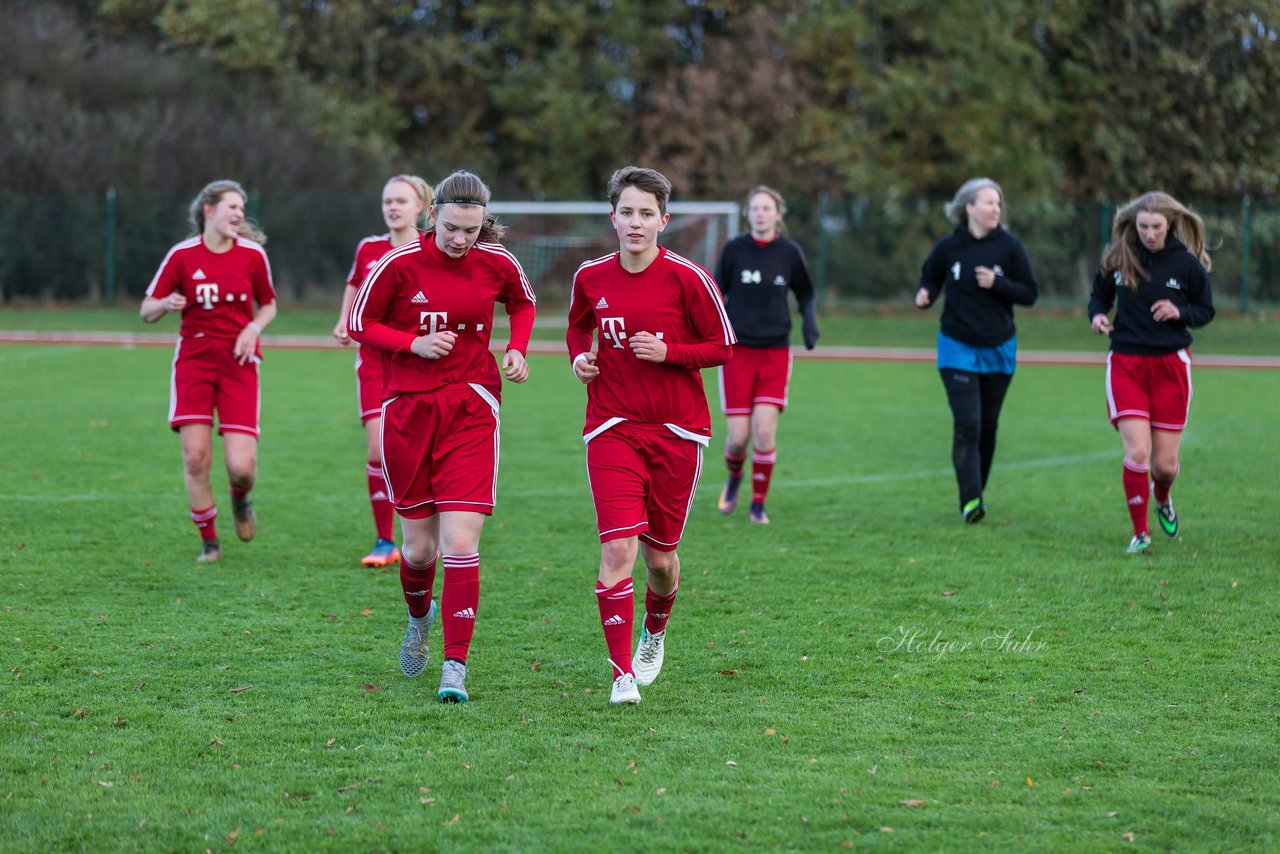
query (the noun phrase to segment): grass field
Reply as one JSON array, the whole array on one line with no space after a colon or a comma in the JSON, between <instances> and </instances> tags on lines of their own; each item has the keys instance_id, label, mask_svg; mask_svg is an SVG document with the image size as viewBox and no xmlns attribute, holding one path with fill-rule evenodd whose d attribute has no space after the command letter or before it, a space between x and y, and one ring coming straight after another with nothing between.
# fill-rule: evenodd
<instances>
[{"instance_id":1,"label":"grass field","mask_svg":"<svg viewBox=\"0 0 1280 854\"><path fill-rule=\"evenodd\" d=\"M561 358L533 357L530 383L506 391L499 504L481 543L483 591L465 706L434 703L440 630L426 676L408 681L396 667L404 619L397 574L358 568L371 537L349 352L273 351L265 359L258 540L234 541L223 473L214 470L226 559L197 569L198 536L187 517L176 438L164 427L170 354L159 348L0 345L0 651L0 850L669 850L878 848L921 850L1260 850L1280 847L1279 555L1280 371L1199 370L1176 496L1185 531L1146 557L1128 557L1118 438L1105 421L1099 368L1022 366L1009 395L984 523L960 525L949 463L949 417L936 371L926 365L797 361L766 528L714 512L721 471L717 438L681 553L684 579L670 627L666 668L638 707L608 706L609 669L592 590L599 553L579 441L583 393ZM1233 352L1210 326L1203 352Z\"/></svg>"}]
</instances>

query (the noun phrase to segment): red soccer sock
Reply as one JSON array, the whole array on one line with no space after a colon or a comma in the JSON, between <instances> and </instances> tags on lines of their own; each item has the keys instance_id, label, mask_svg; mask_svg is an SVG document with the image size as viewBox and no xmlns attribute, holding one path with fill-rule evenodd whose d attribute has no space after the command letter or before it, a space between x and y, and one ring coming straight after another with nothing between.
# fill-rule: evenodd
<instances>
[{"instance_id":1,"label":"red soccer sock","mask_svg":"<svg viewBox=\"0 0 1280 854\"><path fill-rule=\"evenodd\" d=\"M249 494L250 490L242 489L232 486L230 488L231 498L234 503L241 503L246 500Z\"/></svg>"},{"instance_id":2,"label":"red soccer sock","mask_svg":"<svg viewBox=\"0 0 1280 854\"><path fill-rule=\"evenodd\" d=\"M598 602L602 626L610 658L615 668L611 680L624 673L633 674L631 646L634 620L634 589L632 579L626 578L611 587L606 587L598 580L595 590Z\"/></svg>"},{"instance_id":3,"label":"red soccer sock","mask_svg":"<svg viewBox=\"0 0 1280 854\"><path fill-rule=\"evenodd\" d=\"M202 541L206 542L218 539L215 524L217 512L215 504L203 509L191 508L190 512L191 518L199 531Z\"/></svg>"},{"instance_id":4,"label":"red soccer sock","mask_svg":"<svg viewBox=\"0 0 1280 854\"><path fill-rule=\"evenodd\" d=\"M479 572L480 562L478 553L464 555L446 555L442 557L444 576L441 604L442 629L444 644L444 657L465 664L474 631L479 600L480 586Z\"/></svg>"},{"instance_id":5,"label":"red soccer sock","mask_svg":"<svg viewBox=\"0 0 1280 854\"><path fill-rule=\"evenodd\" d=\"M752 480L752 502L761 504L765 502L769 487L778 452L774 449L769 451L753 451L752 462L753 475Z\"/></svg>"},{"instance_id":6,"label":"red soccer sock","mask_svg":"<svg viewBox=\"0 0 1280 854\"><path fill-rule=\"evenodd\" d=\"M1154 498L1157 504L1165 504L1169 502L1169 495L1171 487L1179 472L1179 468L1175 468L1173 476L1166 480L1157 479L1154 475L1152 477Z\"/></svg>"},{"instance_id":7,"label":"red soccer sock","mask_svg":"<svg viewBox=\"0 0 1280 854\"><path fill-rule=\"evenodd\" d=\"M1125 458L1123 465L1123 487L1135 535L1148 533L1148 465L1139 466Z\"/></svg>"},{"instance_id":8,"label":"red soccer sock","mask_svg":"<svg viewBox=\"0 0 1280 854\"><path fill-rule=\"evenodd\" d=\"M745 454L732 455L726 450L724 456L726 467L731 478L739 478L742 476L745 460Z\"/></svg>"},{"instance_id":9,"label":"red soccer sock","mask_svg":"<svg viewBox=\"0 0 1280 854\"><path fill-rule=\"evenodd\" d=\"M679 589L679 585L667 595L660 595L656 594L646 586L645 605L646 611L644 623L644 627L651 635L665 630L670 615L670 611Z\"/></svg>"},{"instance_id":10,"label":"red soccer sock","mask_svg":"<svg viewBox=\"0 0 1280 854\"><path fill-rule=\"evenodd\" d=\"M400 576L403 593L410 615L416 618L424 617L429 613L432 599L432 590L436 573L437 563L436 557L424 564L412 564L402 552L400 563Z\"/></svg>"},{"instance_id":11,"label":"red soccer sock","mask_svg":"<svg viewBox=\"0 0 1280 854\"><path fill-rule=\"evenodd\" d=\"M369 494L377 538L388 540L394 540L394 510L389 498L383 469L380 462L368 461L366 469Z\"/></svg>"}]
</instances>

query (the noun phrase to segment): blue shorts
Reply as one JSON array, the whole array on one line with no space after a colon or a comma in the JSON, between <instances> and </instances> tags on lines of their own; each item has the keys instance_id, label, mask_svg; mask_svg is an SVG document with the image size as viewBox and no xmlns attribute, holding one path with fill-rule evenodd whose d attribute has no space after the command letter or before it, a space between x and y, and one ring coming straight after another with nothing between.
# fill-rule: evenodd
<instances>
[{"instance_id":1,"label":"blue shorts","mask_svg":"<svg viewBox=\"0 0 1280 854\"><path fill-rule=\"evenodd\" d=\"M982 374L999 373L1013 375L1016 367L1016 335L999 345L992 347L976 347L965 344L947 336L940 331L937 338L937 366L939 370L946 369L959 370Z\"/></svg>"}]
</instances>

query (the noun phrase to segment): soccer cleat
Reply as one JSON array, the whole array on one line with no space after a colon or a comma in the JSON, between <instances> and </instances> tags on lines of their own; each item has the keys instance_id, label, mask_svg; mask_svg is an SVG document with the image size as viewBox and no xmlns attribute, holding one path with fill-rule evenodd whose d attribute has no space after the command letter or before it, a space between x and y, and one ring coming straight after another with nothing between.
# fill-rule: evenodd
<instances>
[{"instance_id":1,"label":"soccer cleat","mask_svg":"<svg viewBox=\"0 0 1280 854\"><path fill-rule=\"evenodd\" d=\"M1157 504L1156 513L1159 524L1164 534L1171 538L1176 537L1179 531L1179 522L1177 514L1170 498L1168 502L1161 504Z\"/></svg>"},{"instance_id":2,"label":"soccer cleat","mask_svg":"<svg viewBox=\"0 0 1280 854\"><path fill-rule=\"evenodd\" d=\"M749 520L754 523L765 525L769 524L769 520L763 502L752 502L749 511Z\"/></svg>"},{"instance_id":3,"label":"soccer cleat","mask_svg":"<svg viewBox=\"0 0 1280 854\"><path fill-rule=\"evenodd\" d=\"M465 687L465 679L467 671L466 665L447 658L442 664L442 675L438 695L439 701L443 703L465 703L470 699Z\"/></svg>"},{"instance_id":4,"label":"soccer cleat","mask_svg":"<svg viewBox=\"0 0 1280 854\"><path fill-rule=\"evenodd\" d=\"M254 511L252 501L246 499L242 501L233 501L233 512L236 534L242 541L247 542L253 540L256 532L256 515Z\"/></svg>"},{"instance_id":5,"label":"soccer cleat","mask_svg":"<svg viewBox=\"0 0 1280 854\"><path fill-rule=\"evenodd\" d=\"M428 643L430 630L437 612L437 604L433 601L425 618L417 619L410 616L402 644L400 659L401 670L407 677L414 678L422 674L429 659Z\"/></svg>"},{"instance_id":6,"label":"soccer cleat","mask_svg":"<svg viewBox=\"0 0 1280 854\"><path fill-rule=\"evenodd\" d=\"M643 686L648 686L656 679L660 672L664 661L664 648L665 630L651 634L642 626L642 632L633 661L634 676L636 684Z\"/></svg>"},{"instance_id":7,"label":"soccer cleat","mask_svg":"<svg viewBox=\"0 0 1280 854\"><path fill-rule=\"evenodd\" d=\"M1151 539L1149 533L1135 534L1130 543L1126 549L1126 554L1148 554L1150 549Z\"/></svg>"},{"instance_id":8,"label":"soccer cleat","mask_svg":"<svg viewBox=\"0 0 1280 854\"><path fill-rule=\"evenodd\" d=\"M733 513L736 507L739 489L742 479L741 475L729 477L722 491L718 500L718 509L721 514L727 515Z\"/></svg>"},{"instance_id":9,"label":"soccer cleat","mask_svg":"<svg viewBox=\"0 0 1280 854\"><path fill-rule=\"evenodd\" d=\"M215 539L203 541L203 548L201 554L197 556L196 563L209 563L219 561L223 556L219 541Z\"/></svg>"},{"instance_id":10,"label":"soccer cleat","mask_svg":"<svg viewBox=\"0 0 1280 854\"><path fill-rule=\"evenodd\" d=\"M610 700L610 704L637 704L641 702L641 697L636 684L636 677L628 673L623 673L616 678L613 683Z\"/></svg>"},{"instance_id":11,"label":"soccer cleat","mask_svg":"<svg viewBox=\"0 0 1280 854\"><path fill-rule=\"evenodd\" d=\"M394 542L383 538L378 538L371 552L361 560L363 567L384 567L399 561L400 554Z\"/></svg>"},{"instance_id":12,"label":"soccer cleat","mask_svg":"<svg viewBox=\"0 0 1280 854\"><path fill-rule=\"evenodd\" d=\"M965 524L975 524L983 519L985 515L985 506L981 498L976 498L966 502L962 509L962 519Z\"/></svg>"}]
</instances>

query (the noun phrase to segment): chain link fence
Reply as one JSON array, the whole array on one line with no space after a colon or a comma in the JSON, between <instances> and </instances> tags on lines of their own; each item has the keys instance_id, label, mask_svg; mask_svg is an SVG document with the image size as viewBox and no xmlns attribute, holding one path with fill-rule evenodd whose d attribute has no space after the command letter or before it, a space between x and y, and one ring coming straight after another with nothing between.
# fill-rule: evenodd
<instances>
[{"instance_id":1,"label":"chain link fence","mask_svg":"<svg viewBox=\"0 0 1280 854\"><path fill-rule=\"evenodd\" d=\"M0 299L7 302L120 303L140 300L167 249L190 233L185 219L190 194L122 190L96 194L0 193ZM880 202L860 198L789 199L789 235L805 248L825 305L906 304L915 290L922 261L934 242L952 229L942 214L943 199L914 198ZM264 226L277 289L283 303L336 305L359 238L384 231L376 195L312 192L251 194L248 212ZM1007 211L1010 230L1024 242L1038 277L1044 307L1082 307L1115 209L1112 204L1013 200ZM1233 203L1195 206L1206 221L1214 267L1211 278L1219 308L1245 310L1280 306L1280 202L1243 199ZM567 292L569 282L533 282L549 298ZM717 259L703 248L689 256L711 268Z\"/></svg>"}]
</instances>

